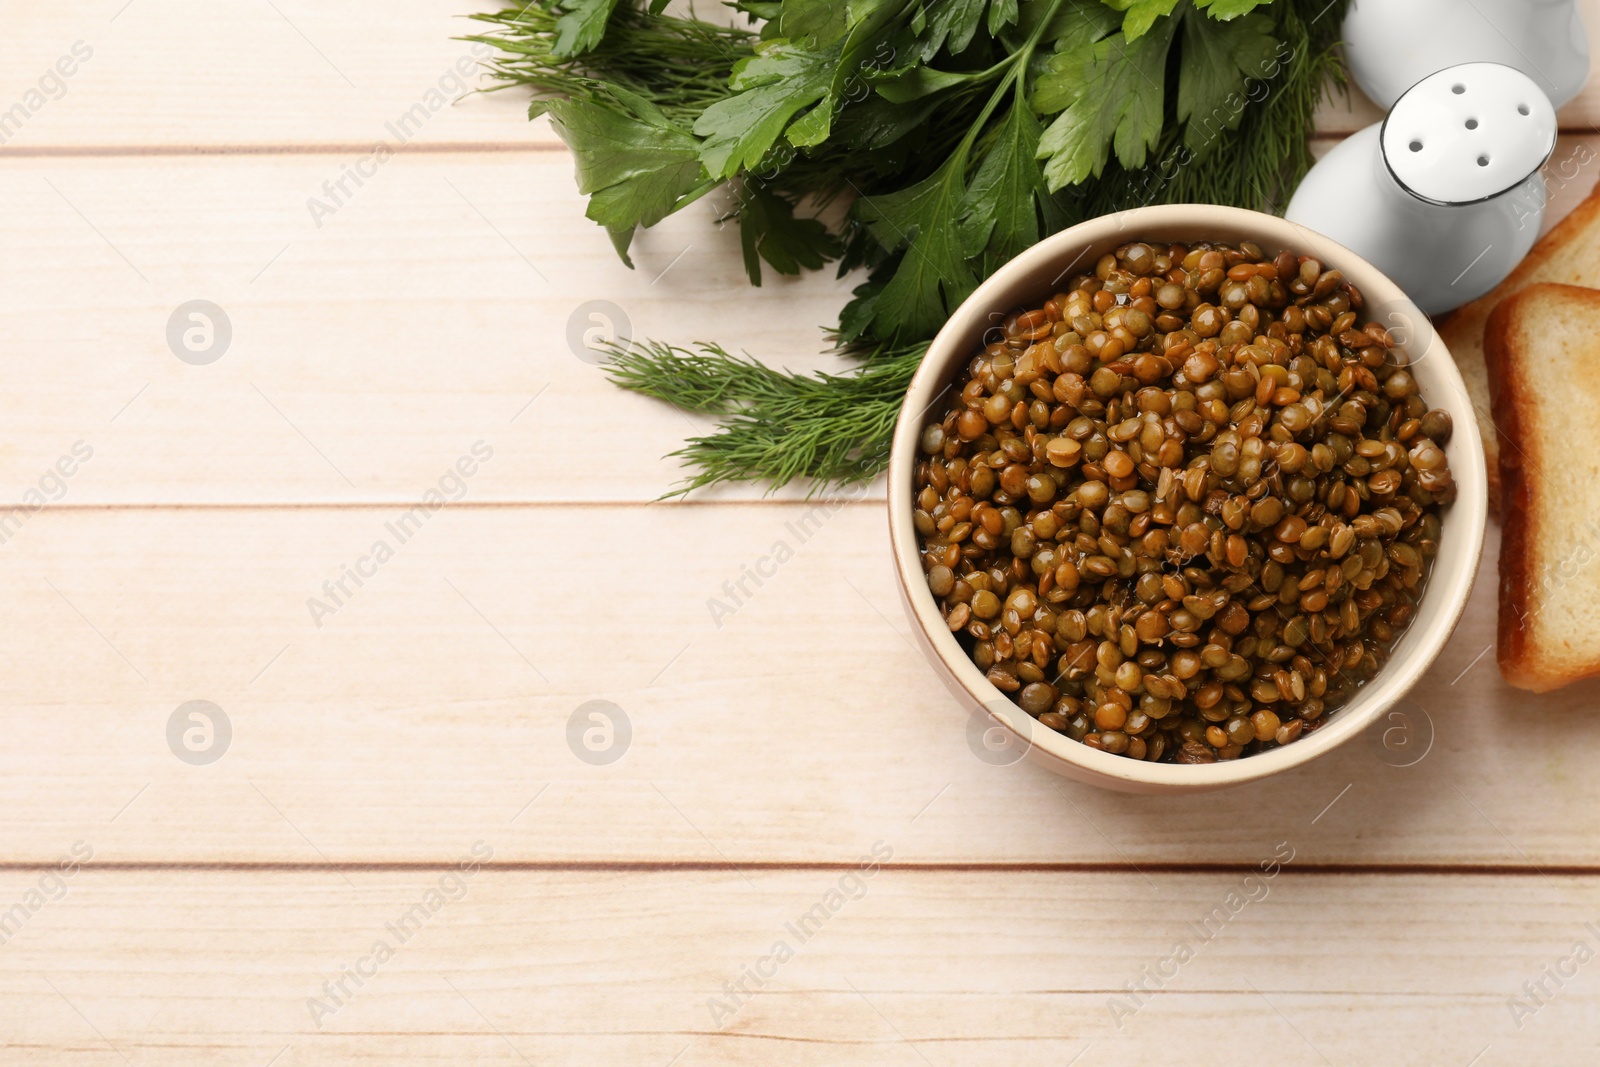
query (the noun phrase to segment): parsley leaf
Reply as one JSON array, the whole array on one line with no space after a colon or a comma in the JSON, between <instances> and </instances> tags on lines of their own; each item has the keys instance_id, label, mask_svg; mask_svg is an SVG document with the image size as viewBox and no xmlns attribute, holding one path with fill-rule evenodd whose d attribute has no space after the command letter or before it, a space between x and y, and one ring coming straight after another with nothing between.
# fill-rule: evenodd
<instances>
[{"instance_id":1,"label":"parsley leaf","mask_svg":"<svg viewBox=\"0 0 1600 1067\"><path fill-rule=\"evenodd\" d=\"M752 179L743 184L738 216L745 267L751 284L761 285L761 263L763 259L779 273L792 275L800 273L801 268L816 270L840 254L839 242L818 219L795 217L793 201Z\"/></svg>"},{"instance_id":2,"label":"parsley leaf","mask_svg":"<svg viewBox=\"0 0 1600 1067\"><path fill-rule=\"evenodd\" d=\"M756 169L796 115L824 100L832 83L840 49L836 46L815 52L794 41L779 39L758 45L758 54L737 64L730 85L736 94L709 105L696 121L693 132L705 139L700 156L713 177L726 178L743 169Z\"/></svg>"},{"instance_id":3,"label":"parsley leaf","mask_svg":"<svg viewBox=\"0 0 1600 1067\"><path fill-rule=\"evenodd\" d=\"M1036 157L1043 126L1020 98L1004 117L971 182L964 205L971 244L984 248L983 265L986 274L1040 239L1039 209L1050 197Z\"/></svg>"},{"instance_id":4,"label":"parsley leaf","mask_svg":"<svg viewBox=\"0 0 1600 1067\"><path fill-rule=\"evenodd\" d=\"M847 8L851 23L843 38L822 46L798 39L778 38L761 42L756 55L737 64L729 84L735 94L714 102L703 111L695 123L695 133L705 138L701 157L714 177L730 177L741 169L755 169L782 136L796 148L812 147L828 140L834 114L844 100L864 94L864 75L893 61L893 51L882 31L898 9L884 0L864 0Z\"/></svg>"},{"instance_id":5,"label":"parsley leaf","mask_svg":"<svg viewBox=\"0 0 1600 1067\"><path fill-rule=\"evenodd\" d=\"M1046 74L1035 89L1032 101L1033 110L1042 117L1062 111L1076 99L1077 89L1066 80L1050 77L1048 73L1059 61L1066 63L1065 56L1082 52L1114 30L1119 24L1118 17L1098 0L1069 0L1063 10L1059 11L1045 31L1056 39L1057 53L1045 62ZM1036 0L1025 12L1025 20L1039 12Z\"/></svg>"},{"instance_id":6,"label":"parsley leaf","mask_svg":"<svg viewBox=\"0 0 1600 1067\"><path fill-rule=\"evenodd\" d=\"M562 58L569 58L591 50L599 44L604 35L609 18L619 0L569 0L560 7L565 12L555 24L556 37L551 49L553 55Z\"/></svg>"},{"instance_id":7,"label":"parsley leaf","mask_svg":"<svg viewBox=\"0 0 1600 1067\"><path fill-rule=\"evenodd\" d=\"M650 226L713 187L700 164L698 143L688 132L673 124L653 103L616 85L592 97L548 101L545 106L555 128L574 154L579 191L590 196L586 216L606 227L620 256L631 267L627 253L636 226Z\"/></svg>"},{"instance_id":8,"label":"parsley leaf","mask_svg":"<svg viewBox=\"0 0 1600 1067\"><path fill-rule=\"evenodd\" d=\"M919 66L875 83L874 88L879 95L892 103L908 103L953 87L974 82L981 78L981 72L948 72L925 66Z\"/></svg>"},{"instance_id":9,"label":"parsley leaf","mask_svg":"<svg viewBox=\"0 0 1600 1067\"><path fill-rule=\"evenodd\" d=\"M782 0L778 17L777 36L803 39L810 45L824 45L839 41L848 33L867 21L880 21L884 16L899 17L906 0Z\"/></svg>"},{"instance_id":10,"label":"parsley leaf","mask_svg":"<svg viewBox=\"0 0 1600 1067\"><path fill-rule=\"evenodd\" d=\"M991 37L997 37L1006 28L1018 23L1020 14L1018 0L991 0L987 24L987 31Z\"/></svg>"},{"instance_id":11,"label":"parsley leaf","mask_svg":"<svg viewBox=\"0 0 1600 1067\"><path fill-rule=\"evenodd\" d=\"M963 53L971 44L988 10L988 32L992 37L1017 20L1017 0L928 0L914 17L911 26L921 47L920 59L925 63L933 59L942 48L953 56Z\"/></svg>"},{"instance_id":12,"label":"parsley leaf","mask_svg":"<svg viewBox=\"0 0 1600 1067\"><path fill-rule=\"evenodd\" d=\"M893 19L899 12L899 5L888 0L856 0L849 4L850 29L840 45L833 77L824 100L789 128L786 139L795 147L813 147L829 139L834 115L848 103L871 95L867 84L874 76L895 67L896 51L891 39L895 33Z\"/></svg>"},{"instance_id":13,"label":"parsley leaf","mask_svg":"<svg viewBox=\"0 0 1600 1067\"><path fill-rule=\"evenodd\" d=\"M1279 46L1270 17L1255 12L1225 23L1193 14L1185 16L1177 99L1177 117L1186 123L1185 144L1202 154L1216 145L1221 130L1237 129L1246 108L1247 78L1264 79L1274 68Z\"/></svg>"},{"instance_id":14,"label":"parsley leaf","mask_svg":"<svg viewBox=\"0 0 1600 1067\"><path fill-rule=\"evenodd\" d=\"M1120 31L1102 39L1070 45L1052 57L1032 99L1035 110L1043 114L1061 112L1043 134L1038 153L1046 161L1044 173L1051 191L1101 175L1112 147L1124 168L1139 168L1160 139L1163 126L1166 57L1175 31L1174 19L1164 18L1136 41L1129 42Z\"/></svg>"},{"instance_id":15,"label":"parsley leaf","mask_svg":"<svg viewBox=\"0 0 1600 1067\"><path fill-rule=\"evenodd\" d=\"M971 260L974 251L971 229L959 222L966 192L964 152L956 152L930 176L900 191L857 200L855 214L886 251L905 250L888 281L868 297L869 302L845 319L878 338L931 336L978 283Z\"/></svg>"},{"instance_id":16,"label":"parsley leaf","mask_svg":"<svg viewBox=\"0 0 1600 1067\"><path fill-rule=\"evenodd\" d=\"M1099 39L1120 25L1119 16L1099 0L1064 0L1059 4L1049 0L1020 0L1017 27L1019 33L1031 35L1037 32L1044 41L1053 41L1058 50L1066 48L1070 37L1072 43L1082 43ZM1043 56L1034 56L1032 62L1043 63Z\"/></svg>"},{"instance_id":17,"label":"parsley leaf","mask_svg":"<svg viewBox=\"0 0 1600 1067\"><path fill-rule=\"evenodd\" d=\"M1147 33L1158 18L1170 15L1181 0L1103 0L1112 9L1126 12L1122 25L1122 33L1130 43Z\"/></svg>"},{"instance_id":18,"label":"parsley leaf","mask_svg":"<svg viewBox=\"0 0 1600 1067\"><path fill-rule=\"evenodd\" d=\"M891 154L885 151L911 133L925 133L925 125L929 117L946 105L944 99L931 92L899 102L893 102L888 98L874 96L846 110L834 126L834 138L842 145L875 153L869 158L875 170L891 173L903 169L902 152Z\"/></svg>"},{"instance_id":19,"label":"parsley leaf","mask_svg":"<svg viewBox=\"0 0 1600 1067\"><path fill-rule=\"evenodd\" d=\"M1195 0L1195 7L1205 10L1212 19L1222 21L1231 20L1271 1L1269 0Z\"/></svg>"},{"instance_id":20,"label":"parsley leaf","mask_svg":"<svg viewBox=\"0 0 1600 1067\"><path fill-rule=\"evenodd\" d=\"M779 7L777 32L784 38L803 40L810 44L830 43L842 37L849 27L849 12L846 4L829 0L785 0Z\"/></svg>"}]
</instances>

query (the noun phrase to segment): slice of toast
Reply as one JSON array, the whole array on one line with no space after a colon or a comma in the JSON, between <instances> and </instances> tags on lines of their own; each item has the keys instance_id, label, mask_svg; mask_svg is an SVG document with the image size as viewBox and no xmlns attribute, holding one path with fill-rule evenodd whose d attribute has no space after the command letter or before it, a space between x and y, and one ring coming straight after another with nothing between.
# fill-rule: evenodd
<instances>
[{"instance_id":1,"label":"slice of toast","mask_svg":"<svg viewBox=\"0 0 1600 1067\"><path fill-rule=\"evenodd\" d=\"M1499 570L1498 660L1505 679L1520 688L1542 693L1600 672L1600 417L1600 290L1541 282L1500 303L1489 316L1483 345L1498 440L1502 494L1502 535Z\"/></svg>"},{"instance_id":2,"label":"slice of toast","mask_svg":"<svg viewBox=\"0 0 1600 1067\"><path fill-rule=\"evenodd\" d=\"M1483 350L1485 327L1493 309L1503 300L1535 283L1550 282L1600 288L1600 184L1580 205L1539 240L1517 268L1502 283L1486 295L1450 313L1438 326L1438 333L1458 365L1477 413L1488 462L1490 500L1502 516L1506 512L1496 504L1501 495L1496 457L1496 432L1490 421L1491 397Z\"/></svg>"}]
</instances>

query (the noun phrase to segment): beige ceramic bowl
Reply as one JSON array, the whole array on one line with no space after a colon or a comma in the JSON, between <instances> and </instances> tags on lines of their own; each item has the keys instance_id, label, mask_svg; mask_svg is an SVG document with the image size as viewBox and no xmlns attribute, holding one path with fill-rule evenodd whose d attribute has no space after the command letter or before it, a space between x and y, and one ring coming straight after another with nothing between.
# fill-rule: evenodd
<instances>
[{"instance_id":1,"label":"beige ceramic bowl","mask_svg":"<svg viewBox=\"0 0 1600 1067\"><path fill-rule=\"evenodd\" d=\"M1015 750L1072 779L1124 792L1177 793L1222 788L1280 773L1323 754L1360 734L1406 693L1435 659L1464 610L1481 551L1487 514L1485 463L1475 413L1453 360L1426 319L1392 281L1343 246L1280 218L1247 210L1200 205L1171 205L1140 208L1088 221L1036 244L999 270L959 307L933 342L909 388L894 436L888 489L891 540L902 597L921 648L952 693L974 716L989 715L969 737L998 733ZM1445 513L1441 541L1416 617L1395 648L1389 663L1319 730L1294 743L1253 756L1207 765L1151 764L1094 750L1040 725L989 683L945 626L921 569L912 519L912 480L926 415L942 404L952 381L981 346L983 333L1013 311L1039 305L1074 275L1090 269L1099 256L1132 239L1156 242L1254 241L1271 256L1284 249L1317 258L1327 268L1337 268L1366 296L1366 313L1389 326L1430 404L1447 409L1455 427L1446 451L1460 494Z\"/></svg>"}]
</instances>

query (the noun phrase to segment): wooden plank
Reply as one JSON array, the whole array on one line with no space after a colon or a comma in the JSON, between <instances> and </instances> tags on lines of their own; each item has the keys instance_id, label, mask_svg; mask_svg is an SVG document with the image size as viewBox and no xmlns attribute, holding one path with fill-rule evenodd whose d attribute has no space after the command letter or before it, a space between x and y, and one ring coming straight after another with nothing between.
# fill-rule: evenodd
<instances>
[{"instance_id":1,"label":"wooden plank","mask_svg":"<svg viewBox=\"0 0 1600 1067\"><path fill-rule=\"evenodd\" d=\"M1383 120L1384 111L1375 104L1352 82L1345 91L1335 90L1325 95L1318 108L1315 119L1315 127L1319 136L1339 138Z\"/></svg>"},{"instance_id":2,"label":"wooden plank","mask_svg":"<svg viewBox=\"0 0 1600 1067\"><path fill-rule=\"evenodd\" d=\"M377 139L401 142L386 126L429 97L469 49L456 38L481 28L462 15L503 5L463 0L442 5L412 0L386 5L380 20L356 5L293 0L221 6L196 0L100 0L94 6L30 5L12 14L0 52L0 68L12 73L0 96L4 107L21 102L33 112L0 151L53 152L82 149L140 151L218 147L369 145ZM403 139L414 146L469 143L548 148L560 144L546 124L525 122L526 93L511 91L474 96L435 110ZM1345 134L1382 118L1378 109L1355 88L1348 99L1333 97L1319 111L1318 127L1323 133ZM1564 129L1579 130L1600 126L1600 86L1592 83L1559 114ZM67 78L46 83L33 109L28 94L80 40L93 53ZM1600 0L1583 0L1592 53L1600 54ZM460 94L449 82L442 93L453 98Z\"/></svg>"},{"instance_id":3,"label":"wooden plank","mask_svg":"<svg viewBox=\"0 0 1600 1067\"><path fill-rule=\"evenodd\" d=\"M1594 701L1593 685L1535 699L1506 688L1493 666L1494 570L1488 563L1460 631L1399 719L1293 775L1200 799L1119 796L1069 784L1028 763L996 767L979 758L964 718L908 641L891 580L881 506L865 503L811 513L797 506L444 508L399 540L400 508L44 510L7 543L10 609L0 620L11 737L0 753L1 856L45 860L65 841L92 835L105 859L147 862L440 861L464 834L493 835L508 861L835 861L862 840L892 832L906 862L1108 863L1239 862L1298 826L1307 863L1600 866L1600 783L1590 771L1600 720L1579 712ZM231 745L209 766L181 761L167 731L181 704L213 701L231 722ZM619 706L631 727L619 760L596 766L578 752L594 700ZM357 566L372 576L330 594L323 585ZM382 539L394 558L364 560Z\"/></svg>"},{"instance_id":4,"label":"wooden plank","mask_svg":"<svg viewBox=\"0 0 1600 1067\"><path fill-rule=\"evenodd\" d=\"M1180 1044L1193 1063L1240 1063L1269 1046L1283 1063L1370 1062L1377 1034L1391 1063L1577 1062L1592 1050L1596 998L1586 972L1519 1027L1510 999L1589 943L1596 855L1588 687L1536 700L1506 690L1492 669L1492 565L1460 633L1399 724L1288 779L1197 802L1111 796L974 758L961 717L901 636L876 499L815 512L794 503L643 507L678 474L657 457L701 424L611 388L566 346L568 320L586 300L617 303L641 336L714 336L797 368L829 365L817 341L849 288L824 277L748 291L731 234L712 227L710 207L643 238L630 276L582 214L566 158L509 93L433 112L404 151L318 226L306 204L438 81L463 50L448 40L465 5L390 4L379 21L346 5L107 2L93 9L17 12L0 47L0 70L41 73L79 38L96 53L6 147L0 342L16 354L1 405L0 485L65 497L1 533L13 610L0 619L10 743L0 753L0 931L3 1058L20 1061L701 1063L1150 1063ZM1269 886L1119 1028L1111 999L1230 898ZM854 888L800 954L728 1018L708 1004L833 890ZM180 362L164 337L173 308L199 296L226 306L237 332L229 355L206 367ZM626 709L632 741L616 763L585 762L571 722L594 699ZM225 708L232 737L215 763L183 748L180 705L195 699ZM387 936L399 949L335 1014L313 1017L310 1004ZM462 497L402 537L388 527L432 486ZM403 943L389 932L433 887L455 896ZM357 588L323 592L382 538L396 550ZM95 850L89 865L61 882L18 863L56 864L78 840ZM725 590L782 544L795 553L746 597ZM857 884L845 868L881 840L896 864ZM467 881L440 879L480 839L496 860ZM1295 850L1285 875L1245 880L1281 841ZM48 472L81 440L96 451L61 482ZM967 864L1062 865L1062 870L955 869ZM243 869L159 869L172 864L247 864ZM337 607L316 624L308 597Z\"/></svg>"},{"instance_id":5,"label":"wooden plank","mask_svg":"<svg viewBox=\"0 0 1600 1067\"><path fill-rule=\"evenodd\" d=\"M747 285L735 228L717 226L715 206L703 202L635 241L635 271L620 263L604 231L585 218L567 156L476 154L396 156L330 215L313 220L306 203L342 173L340 158L315 156L12 160L0 167L0 192L10 206L0 226L9 255L0 268L0 345L17 354L0 401L7 442L0 449L0 487L17 498L78 440L94 449L93 461L69 484L74 502L245 502L413 499L476 439L494 439L501 459L492 477L474 486L474 500L653 500L680 479L680 465L661 458L710 422L613 387L580 342L586 332L676 341L717 340L799 370L846 365L826 351L826 335L853 283L823 272ZM231 324L231 343L206 366L179 357L186 322L177 309L198 298L219 305ZM168 326L177 314L176 349Z\"/></svg>"},{"instance_id":6,"label":"wooden plank","mask_svg":"<svg viewBox=\"0 0 1600 1067\"><path fill-rule=\"evenodd\" d=\"M0 222L0 235L15 254L0 266L0 345L34 357L14 365L0 403L8 440L0 448L0 487L17 500L81 439L95 456L68 485L67 500L88 503L241 503L411 500L475 439L494 439L504 462L473 489L473 499L501 501L650 500L673 486L683 469L663 456L710 423L616 388L570 347L569 333L625 320L631 336L675 341L716 340L792 369L840 368L823 335L855 282L823 272L747 286L735 232L716 226L714 207L702 204L637 239L633 272L619 262L603 232L583 217L566 156L480 154L397 156L332 214L314 221L305 203L341 173L338 159L319 156L9 161L0 171L0 193L13 208ZM214 363L194 366L176 356L167 328L177 308L196 298L219 304L233 327L230 345ZM1552 163L1550 225L1589 190L1600 150L1593 138L1566 137ZM764 490L749 486L718 496L749 499Z\"/></svg>"},{"instance_id":7,"label":"wooden plank","mask_svg":"<svg viewBox=\"0 0 1600 1067\"><path fill-rule=\"evenodd\" d=\"M508 6L472 0L406 0L385 4L380 15L360 5L296 0L220 5L197 0L99 0L91 5L22 5L7 18L7 33L0 45L1 111L20 104L24 112L3 128L0 154L214 149L225 145L241 149L388 144L434 147L455 143L527 148L560 146L547 124L526 121L527 92L463 95L491 83L478 77L475 67L492 51L453 39L488 28L463 16Z\"/></svg>"},{"instance_id":8,"label":"wooden plank","mask_svg":"<svg viewBox=\"0 0 1600 1067\"><path fill-rule=\"evenodd\" d=\"M1266 1046L1286 1066L1370 1062L1380 1040L1386 1065L1585 1063L1600 1002L1588 964L1573 971L1574 944L1597 948L1589 878L1328 877L1293 873L1297 858L1271 876L1074 875L825 871L730 874L533 874L482 867L469 876L431 871L356 874L347 883L331 873L97 872L92 863L46 887L66 895L43 905L8 940L0 993L8 1007L2 1046L19 1063L178 1063L407 1063L875 1064L1150 1064L1179 1046L1196 1067L1252 1062ZM1543 980L1552 996L1518 1018L1510 1004L1528 980ZM7 903L39 888L42 872L5 872ZM1152 992L1134 1001L1124 986L1142 980ZM1560 989L1542 973L1567 961ZM743 979L749 995L736 998L723 987ZM773 951L780 940L794 952L780 964Z\"/></svg>"}]
</instances>

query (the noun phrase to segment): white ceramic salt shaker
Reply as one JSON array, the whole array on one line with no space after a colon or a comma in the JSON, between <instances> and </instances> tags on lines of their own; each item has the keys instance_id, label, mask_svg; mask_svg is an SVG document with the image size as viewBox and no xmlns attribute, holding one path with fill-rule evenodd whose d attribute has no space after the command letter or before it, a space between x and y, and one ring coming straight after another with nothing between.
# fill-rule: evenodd
<instances>
[{"instance_id":1,"label":"white ceramic salt shaker","mask_svg":"<svg viewBox=\"0 0 1600 1067\"><path fill-rule=\"evenodd\" d=\"M1497 63L1477 62L1455 65L1427 76L1401 95L1383 122L1364 129L1337 145L1313 167L1293 196L1285 217L1346 245L1397 282L1422 311L1433 314L1449 310L1486 293L1505 278L1530 249L1540 231L1547 193L1540 169L1555 147L1557 128L1554 106L1535 81L1517 69Z\"/></svg>"},{"instance_id":2,"label":"white ceramic salt shaker","mask_svg":"<svg viewBox=\"0 0 1600 1067\"><path fill-rule=\"evenodd\" d=\"M1389 108L1414 84L1439 69L1470 61L1496 62L1514 67L1531 77L1557 107L1572 99L1586 82L1589 66L1589 44L1576 0L1355 0L1345 18L1342 31L1347 62L1354 80L1380 107Z\"/></svg>"}]
</instances>

